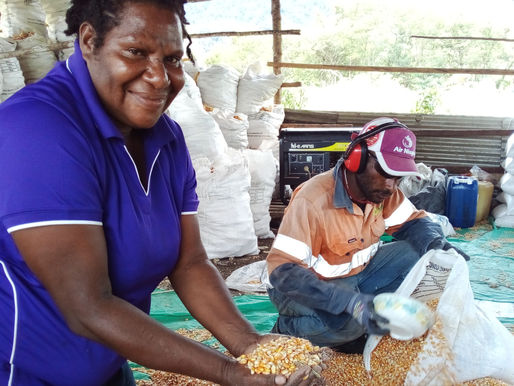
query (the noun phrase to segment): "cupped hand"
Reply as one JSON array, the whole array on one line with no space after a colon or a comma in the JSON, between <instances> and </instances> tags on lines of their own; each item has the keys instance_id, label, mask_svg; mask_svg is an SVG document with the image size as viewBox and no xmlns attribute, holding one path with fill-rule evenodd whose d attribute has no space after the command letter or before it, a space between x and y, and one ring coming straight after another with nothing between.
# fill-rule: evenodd
<instances>
[{"instance_id":1,"label":"cupped hand","mask_svg":"<svg viewBox=\"0 0 514 386\"><path fill-rule=\"evenodd\" d=\"M273 375L251 374L249 380L242 384L263 385L304 386L311 386L324 385L325 382L321 374L326 367L326 366L323 362L323 358L326 357L325 353L327 349L321 347L319 355L322 361L317 365L310 366L306 365L299 366L296 371L288 376L282 375ZM290 338L289 336L280 334L266 334L259 337L257 342L247 347L244 354L250 354L256 349L259 344L265 344L276 339L285 337ZM250 371L243 365L239 365L244 368L250 374Z\"/></svg>"}]
</instances>

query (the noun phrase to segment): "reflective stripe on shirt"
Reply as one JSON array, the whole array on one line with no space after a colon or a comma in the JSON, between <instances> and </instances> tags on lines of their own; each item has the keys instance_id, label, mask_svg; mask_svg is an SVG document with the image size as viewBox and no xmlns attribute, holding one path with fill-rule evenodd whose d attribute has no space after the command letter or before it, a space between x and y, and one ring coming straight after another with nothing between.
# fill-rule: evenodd
<instances>
[{"instance_id":1,"label":"reflective stripe on shirt","mask_svg":"<svg viewBox=\"0 0 514 386\"><path fill-rule=\"evenodd\" d=\"M315 261L312 267L316 273L326 278L331 278L343 276L349 274L352 270L365 264L374 256L382 242L378 242L368 247L353 254L351 262L337 265L330 265L320 254Z\"/></svg>"},{"instance_id":2,"label":"reflective stripe on shirt","mask_svg":"<svg viewBox=\"0 0 514 386\"><path fill-rule=\"evenodd\" d=\"M411 201L406 198L404 198L400 205L396 209L388 218L384 218L385 228L387 229L392 226L399 225L405 223L413 213L417 211L416 207L411 203Z\"/></svg>"},{"instance_id":3,"label":"reflective stripe on shirt","mask_svg":"<svg viewBox=\"0 0 514 386\"><path fill-rule=\"evenodd\" d=\"M280 250L292 256L306 264L310 267L311 265L312 254L311 249L308 245L298 240L292 238L288 236L282 234L278 234L275 239L273 244L273 248Z\"/></svg>"},{"instance_id":4,"label":"reflective stripe on shirt","mask_svg":"<svg viewBox=\"0 0 514 386\"><path fill-rule=\"evenodd\" d=\"M351 262L335 265L330 265L320 254L317 258L313 258L311 250L307 244L282 234L278 234L274 242L273 247L296 258L320 275L327 278L337 277L346 275L354 269L367 263L374 255L377 251L381 243L380 241L371 245L368 247L353 254Z\"/></svg>"}]
</instances>

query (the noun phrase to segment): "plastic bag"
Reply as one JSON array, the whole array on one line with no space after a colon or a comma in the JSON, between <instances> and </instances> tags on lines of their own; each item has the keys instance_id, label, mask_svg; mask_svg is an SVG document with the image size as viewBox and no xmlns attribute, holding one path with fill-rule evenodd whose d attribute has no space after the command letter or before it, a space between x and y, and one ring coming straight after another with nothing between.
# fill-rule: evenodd
<instances>
[{"instance_id":1,"label":"plastic bag","mask_svg":"<svg viewBox=\"0 0 514 386\"><path fill-rule=\"evenodd\" d=\"M225 281L228 288L247 293L266 293L266 280L267 274L266 261L262 260L244 266L237 269L230 274Z\"/></svg>"},{"instance_id":2,"label":"plastic bag","mask_svg":"<svg viewBox=\"0 0 514 386\"><path fill-rule=\"evenodd\" d=\"M452 362L445 359L438 347L439 341L428 333L425 345L407 374L404 385L435 385L446 384L450 381L455 382L462 382L485 377L492 377L514 384L514 369L512 362L514 351L514 336L498 320L494 315L480 308L474 300L469 280L468 268L464 259L452 249L448 251L438 250L431 250L422 257L409 273L396 292L407 296L411 296L425 302L438 297L437 317L442 323L442 332L453 357ZM370 371L371 353L380 341L380 336L370 336L364 350L364 362L366 369Z\"/></svg>"}]
</instances>

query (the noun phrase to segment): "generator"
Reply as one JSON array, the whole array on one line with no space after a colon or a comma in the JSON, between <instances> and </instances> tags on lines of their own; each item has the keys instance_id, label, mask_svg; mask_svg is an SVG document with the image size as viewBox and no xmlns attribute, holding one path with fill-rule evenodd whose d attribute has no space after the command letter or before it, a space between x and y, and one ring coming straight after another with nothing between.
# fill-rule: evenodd
<instances>
[{"instance_id":1,"label":"generator","mask_svg":"<svg viewBox=\"0 0 514 386\"><path fill-rule=\"evenodd\" d=\"M292 192L298 185L316 175L325 172L334 166L345 151L351 141L351 134L360 130L362 128L354 128L349 125L345 127L282 127L279 136L279 149L280 169L279 180L280 198L284 205L288 203Z\"/></svg>"}]
</instances>

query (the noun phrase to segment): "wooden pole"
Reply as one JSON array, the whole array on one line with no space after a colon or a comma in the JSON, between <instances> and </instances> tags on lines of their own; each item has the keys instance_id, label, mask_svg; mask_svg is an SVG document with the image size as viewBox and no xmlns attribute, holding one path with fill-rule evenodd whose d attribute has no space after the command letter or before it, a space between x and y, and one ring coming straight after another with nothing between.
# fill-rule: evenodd
<instances>
[{"instance_id":1,"label":"wooden pole","mask_svg":"<svg viewBox=\"0 0 514 386\"><path fill-rule=\"evenodd\" d=\"M18 57L35 52L41 52L41 46L37 46L35 47L26 49L22 49L8 52L0 52L0 60L9 58ZM74 46L74 41L66 41L68 42L50 43L46 47L48 51L59 51L63 49L70 48Z\"/></svg>"},{"instance_id":2,"label":"wooden pole","mask_svg":"<svg viewBox=\"0 0 514 386\"><path fill-rule=\"evenodd\" d=\"M229 36L241 36L264 35L286 35L284 34L293 35L300 35L300 30L277 30L273 29L273 30L249 31L217 32L207 33L189 34L193 38L204 38L208 37Z\"/></svg>"},{"instance_id":3,"label":"wooden pole","mask_svg":"<svg viewBox=\"0 0 514 386\"><path fill-rule=\"evenodd\" d=\"M273 68L274 74L281 74L281 67L275 64L282 62L282 35L278 33L273 33L273 61L274 63ZM280 31L281 29L280 0L271 0L272 27L274 31ZM281 93L279 88L274 98L275 104L281 104Z\"/></svg>"},{"instance_id":4,"label":"wooden pole","mask_svg":"<svg viewBox=\"0 0 514 386\"><path fill-rule=\"evenodd\" d=\"M389 72L412 73L425 73L448 74L465 74L488 75L514 75L514 70L498 69L481 69L465 68L461 69L449 68L439 68L395 67L367 66L328 65L318 64L311 64L278 62L268 62L267 65L275 67L292 68L317 69L326 70L351 71L368 72Z\"/></svg>"},{"instance_id":5,"label":"wooden pole","mask_svg":"<svg viewBox=\"0 0 514 386\"><path fill-rule=\"evenodd\" d=\"M443 37L431 36L415 35L411 35L410 38L427 39L448 40L477 40L492 41L513 42L514 42L514 39L501 38L497 38L475 37L467 37L463 36L451 37Z\"/></svg>"}]
</instances>

